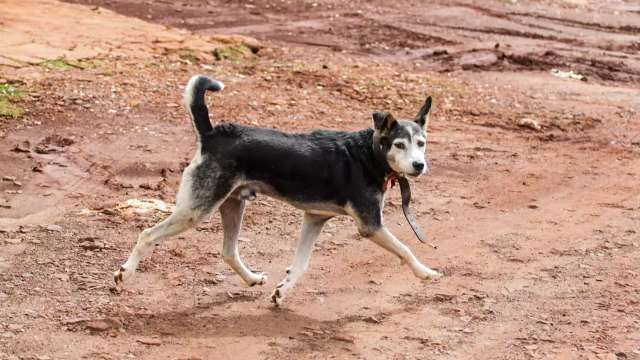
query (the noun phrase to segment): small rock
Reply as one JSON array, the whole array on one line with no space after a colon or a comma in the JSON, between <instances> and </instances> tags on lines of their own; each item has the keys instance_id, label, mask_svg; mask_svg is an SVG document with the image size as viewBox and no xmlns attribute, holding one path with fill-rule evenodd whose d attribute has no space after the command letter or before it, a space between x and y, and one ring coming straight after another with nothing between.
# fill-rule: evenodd
<instances>
[{"instance_id":1,"label":"small rock","mask_svg":"<svg viewBox=\"0 0 640 360\"><path fill-rule=\"evenodd\" d=\"M604 353L602 354L597 354L597 358L600 360L616 360L619 358L613 353Z\"/></svg>"},{"instance_id":2,"label":"small rock","mask_svg":"<svg viewBox=\"0 0 640 360\"><path fill-rule=\"evenodd\" d=\"M564 78L573 79L583 81L587 81L587 78L583 75L576 73L573 71L564 71L557 69L552 69L551 72L552 75L557 77Z\"/></svg>"},{"instance_id":3,"label":"small rock","mask_svg":"<svg viewBox=\"0 0 640 360\"><path fill-rule=\"evenodd\" d=\"M528 118L523 118L518 122L518 126L528 128L537 131L541 131L542 129L541 125L536 121L532 119Z\"/></svg>"},{"instance_id":4,"label":"small rock","mask_svg":"<svg viewBox=\"0 0 640 360\"><path fill-rule=\"evenodd\" d=\"M85 328L92 331L106 331L112 329L116 329L121 327L121 323L116 319L99 319L97 320L90 320L85 323Z\"/></svg>"},{"instance_id":5,"label":"small rock","mask_svg":"<svg viewBox=\"0 0 640 360\"><path fill-rule=\"evenodd\" d=\"M9 238L4 240L5 243L15 245L21 243L22 240L17 238Z\"/></svg>"},{"instance_id":6,"label":"small rock","mask_svg":"<svg viewBox=\"0 0 640 360\"><path fill-rule=\"evenodd\" d=\"M330 338L333 340L344 342L352 344L356 342L355 341L354 338L346 335L335 335Z\"/></svg>"},{"instance_id":7,"label":"small rock","mask_svg":"<svg viewBox=\"0 0 640 360\"><path fill-rule=\"evenodd\" d=\"M105 209L101 210L101 213L108 216L113 216L118 215L118 212L113 209Z\"/></svg>"},{"instance_id":8,"label":"small rock","mask_svg":"<svg viewBox=\"0 0 640 360\"><path fill-rule=\"evenodd\" d=\"M490 66L498 62L499 60L496 54L492 52L477 52L464 55L460 58L459 63L463 69L467 70L477 68L485 68Z\"/></svg>"},{"instance_id":9,"label":"small rock","mask_svg":"<svg viewBox=\"0 0 640 360\"><path fill-rule=\"evenodd\" d=\"M10 151L17 152L21 152L26 153L30 152L30 145L29 141L23 141L22 143L15 145L15 147Z\"/></svg>"},{"instance_id":10,"label":"small rock","mask_svg":"<svg viewBox=\"0 0 640 360\"><path fill-rule=\"evenodd\" d=\"M447 302L452 301L455 297L455 295L449 294L438 293L433 296L433 300L437 302Z\"/></svg>"},{"instance_id":11,"label":"small rock","mask_svg":"<svg viewBox=\"0 0 640 360\"><path fill-rule=\"evenodd\" d=\"M12 176L3 176L2 178L2 182L3 181L13 182L16 181L16 178Z\"/></svg>"},{"instance_id":12,"label":"small rock","mask_svg":"<svg viewBox=\"0 0 640 360\"><path fill-rule=\"evenodd\" d=\"M155 189L151 184L147 183L141 183L143 184L139 184L139 188L149 190L153 190Z\"/></svg>"},{"instance_id":13,"label":"small rock","mask_svg":"<svg viewBox=\"0 0 640 360\"><path fill-rule=\"evenodd\" d=\"M475 207L479 209L487 208L486 207L486 206L478 202L474 202L473 205Z\"/></svg>"},{"instance_id":14,"label":"small rock","mask_svg":"<svg viewBox=\"0 0 640 360\"><path fill-rule=\"evenodd\" d=\"M18 229L18 231L24 234L28 233L34 230L33 229L33 228L29 226L20 226Z\"/></svg>"},{"instance_id":15,"label":"small rock","mask_svg":"<svg viewBox=\"0 0 640 360\"><path fill-rule=\"evenodd\" d=\"M99 250L105 248L105 245L101 242L93 240L89 241L81 241L80 246L82 249L91 251L95 250Z\"/></svg>"},{"instance_id":16,"label":"small rock","mask_svg":"<svg viewBox=\"0 0 640 360\"><path fill-rule=\"evenodd\" d=\"M111 325L109 323L102 321L98 320L94 320L86 323L85 326L88 329L94 331L105 331L111 329Z\"/></svg>"},{"instance_id":17,"label":"small rock","mask_svg":"<svg viewBox=\"0 0 640 360\"><path fill-rule=\"evenodd\" d=\"M535 204L532 204L528 205L528 208L533 209L538 209L539 207L539 206Z\"/></svg>"},{"instance_id":18,"label":"small rock","mask_svg":"<svg viewBox=\"0 0 640 360\"><path fill-rule=\"evenodd\" d=\"M382 321L373 316L370 316L365 318L364 317L363 321L369 323L378 324Z\"/></svg>"},{"instance_id":19,"label":"small rock","mask_svg":"<svg viewBox=\"0 0 640 360\"><path fill-rule=\"evenodd\" d=\"M179 257L185 257L185 255L184 251L180 248L176 247L169 250L169 252L172 256Z\"/></svg>"},{"instance_id":20,"label":"small rock","mask_svg":"<svg viewBox=\"0 0 640 360\"><path fill-rule=\"evenodd\" d=\"M70 319L69 319L62 321L63 324L68 325L73 325L86 322L90 320L86 318L72 318Z\"/></svg>"},{"instance_id":21,"label":"small rock","mask_svg":"<svg viewBox=\"0 0 640 360\"><path fill-rule=\"evenodd\" d=\"M162 344L162 342L160 339L147 337L143 337L136 339L136 341L142 344L156 346L158 346Z\"/></svg>"},{"instance_id":22,"label":"small rock","mask_svg":"<svg viewBox=\"0 0 640 360\"><path fill-rule=\"evenodd\" d=\"M49 231L58 232L60 232L64 229L61 226L53 224L45 226L45 229Z\"/></svg>"},{"instance_id":23,"label":"small rock","mask_svg":"<svg viewBox=\"0 0 640 360\"><path fill-rule=\"evenodd\" d=\"M7 327L8 330L16 332L22 330L22 326L21 326L17 324L9 324Z\"/></svg>"}]
</instances>

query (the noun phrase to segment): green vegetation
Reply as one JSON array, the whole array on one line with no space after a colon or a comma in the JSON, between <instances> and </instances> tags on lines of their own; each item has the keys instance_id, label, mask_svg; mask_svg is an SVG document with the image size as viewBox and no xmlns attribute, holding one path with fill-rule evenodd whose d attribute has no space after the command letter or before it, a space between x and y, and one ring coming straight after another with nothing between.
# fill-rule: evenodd
<instances>
[{"instance_id":1,"label":"green vegetation","mask_svg":"<svg viewBox=\"0 0 640 360\"><path fill-rule=\"evenodd\" d=\"M239 44L239 45L217 48L213 51L213 56L218 60L229 60L233 62L239 62L245 59L254 57L255 56L251 49L247 46L243 44Z\"/></svg>"},{"instance_id":2,"label":"green vegetation","mask_svg":"<svg viewBox=\"0 0 640 360\"><path fill-rule=\"evenodd\" d=\"M58 59L47 60L40 63L39 65L50 69L61 70L67 70L73 68L84 69L83 65L73 62L69 61L63 58L56 58Z\"/></svg>"},{"instance_id":3,"label":"green vegetation","mask_svg":"<svg viewBox=\"0 0 640 360\"><path fill-rule=\"evenodd\" d=\"M13 102L20 98L24 95L11 84L5 83L0 83L0 117L8 117L17 118L24 114L24 109Z\"/></svg>"}]
</instances>

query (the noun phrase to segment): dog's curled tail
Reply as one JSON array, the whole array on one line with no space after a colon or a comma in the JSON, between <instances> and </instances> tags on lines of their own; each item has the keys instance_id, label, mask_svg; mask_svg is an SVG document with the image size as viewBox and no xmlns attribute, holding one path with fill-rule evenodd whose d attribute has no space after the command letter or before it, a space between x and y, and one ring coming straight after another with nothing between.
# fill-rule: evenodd
<instances>
[{"instance_id":1,"label":"dog's curled tail","mask_svg":"<svg viewBox=\"0 0 640 360\"><path fill-rule=\"evenodd\" d=\"M202 75L194 75L189 81L186 86L184 93L184 101L191 118L194 129L199 140L203 135L212 131L212 125L209 119L209 113L204 98L205 92L208 90L215 91L220 91L224 88L224 84L220 81L214 80Z\"/></svg>"}]
</instances>

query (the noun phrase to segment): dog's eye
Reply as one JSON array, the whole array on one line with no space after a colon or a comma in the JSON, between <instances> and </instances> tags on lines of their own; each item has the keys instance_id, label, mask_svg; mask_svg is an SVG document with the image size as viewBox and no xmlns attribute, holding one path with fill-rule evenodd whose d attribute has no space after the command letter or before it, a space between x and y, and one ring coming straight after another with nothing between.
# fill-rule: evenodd
<instances>
[{"instance_id":1,"label":"dog's eye","mask_svg":"<svg viewBox=\"0 0 640 360\"><path fill-rule=\"evenodd\" d=\"M394 146L399 149L405 149L405 144L401 142L396 142L398 143L394 143Z\"/></svg>"},{"instance_id":2,"label":"dog's eye","mask_svg":"<svg viewBox=\"0 0 640 360\"><path fill-rule=\"evenodd\" d=\"M418 141L417 144L420 148L421 147L425 146L425 142L423 141Z\"/></svg>"}]
</instances>

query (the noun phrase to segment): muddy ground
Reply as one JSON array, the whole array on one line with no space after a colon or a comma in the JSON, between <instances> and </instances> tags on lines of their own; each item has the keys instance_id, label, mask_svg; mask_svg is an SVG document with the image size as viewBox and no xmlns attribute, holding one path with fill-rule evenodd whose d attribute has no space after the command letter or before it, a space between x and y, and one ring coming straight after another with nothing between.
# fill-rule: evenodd
<instances>
[{"instance_id":1,"label":"muddy ground","mask_svg":"<svg viewBox=\"0 0 640 360\"><path fill-rule=\"evenodd\" d=\"M640 359L640 39L640 6L631 1L489 1L485 2L353 1L80 1L83 6L44 0L14 5L12 17L0 17L0 30L22 20L35 40L46 33L66 55L87 44L87 33L103 43L103 50L71 60L24 58L10 57L18 44L5 44L0 54L0 224L0 359L352 359ZM429 127L428 149L431 173L413 182L414 210L436 249L418 243L402 216L398 189L392 189L385 212L386 223L425 263L446 275L437 281L421 282L393 257L357 235L352 220L332 219L317 242L309 270L281 308L274 308L267 298L292 258L301 213L289 206L261 196L248 207L241 238L241 253L247 264L270 274L265 286L248 288L221 260L222 236L219 215L180 236L167 241L142 263L136 278L120 294L112 293L112 273L128 255L138 233L167 215L163 210L140 211L131 199L156 199L172 204L181 171L194 153L195 137L180 102L183 86L193 73L207 73L227 83L225 91L208 97L214 122L229 121L291 131L325 128L354 130L370 126L372 110L387 110L399 116L413 116L427 93L434 96L435 104ZM43 13L43 4L65 10L69 26L52 25L28 14ZM131 26L128 16L189 32L171 32L181 45L164 46L162 27ZM123 36L99 38L102 26L124 31ZM196 38L213 45L205 51L185 44ZM242 34L260 41L222 39L217 35ZM583 80L561 77L571 71Z\"/></svg>"}]
</instances>

